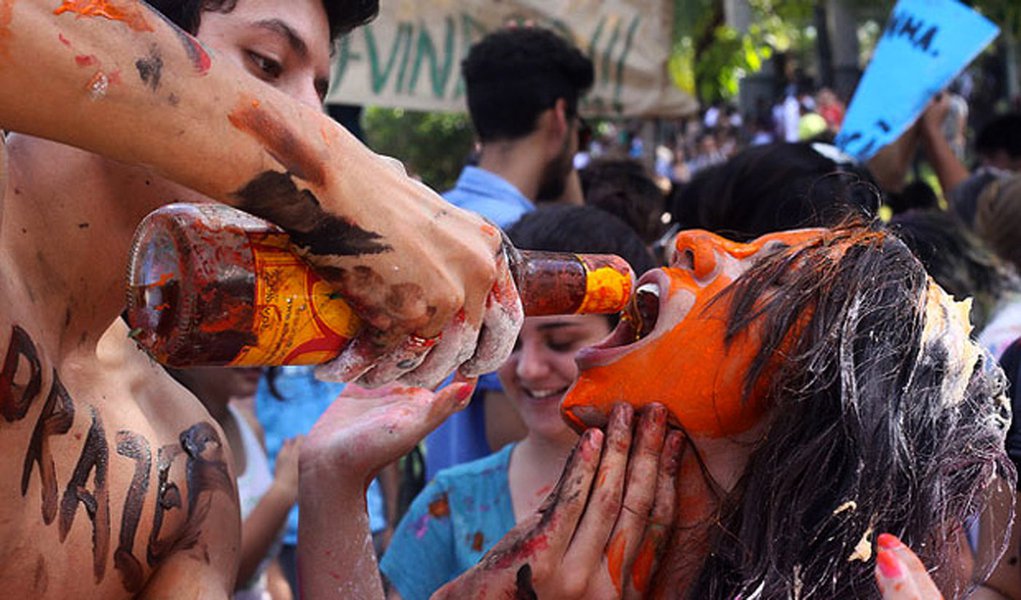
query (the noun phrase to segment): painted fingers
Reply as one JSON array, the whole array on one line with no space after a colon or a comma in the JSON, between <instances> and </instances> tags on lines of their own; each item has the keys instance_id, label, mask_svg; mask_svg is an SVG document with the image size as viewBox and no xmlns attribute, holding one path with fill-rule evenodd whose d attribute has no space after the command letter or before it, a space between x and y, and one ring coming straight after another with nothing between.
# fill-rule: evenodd
<instances>
[{"instance_id":1,"label":"painted fingers","mask_svg":"<svg viewBox=\"0 0 1021 600\"><path fill-rule=\"evenodd\" d=\"M584 512L601 458L604 434L595 428L584 432L568 460L560 480L540 510L520 523L510 532L474 567L436 592L432 598L583 598L576 590L571 594L565 593L566 588L558 585L563 577L571 576L564 567L563 558L570 548L577 525Z\"/></svg>"},{"instance_id":2,"label":"painted fingers","mask_svg":"<svg viewBox=\"0 0 1021 600\"><path fill-rule=\"evenodd\" d=\"M653 502L649 516L644 522L636 520L632 526L638 532L630 535L641 535L641 541L629 566L623 572L630 573L630 578L624 578L623 598L644 598L648 594L653 577L662 561L662 557L672 533L675 520L677 503L677 477L680 467L685 438L684 434L679 431L671 431L666 434L657 467L658 474L655 478L656 483ZM642 486L643 479L637 479L634 486ZM636 474L632 480L642 476Z\"/></svg>"},{"instance_id":3,"label":"painted fingers","mask_svg":"<svg viewBox=\"0 0 1021 600\"><path fill-rule=\"evenodd\" d=\"M629 447L614 447L615 431L620 429L620 405L614 407L608 431L608 441L597 485L601 483L614 490L613 495L622 493L619 509L606 515L603 523L613 523L613 530L604 546L603 565L612 585L612 590L604 589L597 594L602 597L642 598L648 590L650 581L659 563L659 558L673 525L676 502L676 477L679 467L683 435L679 432L668 432L666 425L667 411L662 405L652 404L640 413ZM627 469L621 469L612 464L622 459ZM602 466L611 468L604 479ZM609 503L603 509L613 508Z\"/></svg>"},{"instance_id":4,"label":"painted fingers","mask_svg":"<svg viewBox=\"0 0 1021 600\"><path fill-rule=\"evenodd\" d=\"M885 533L877 537L876 579L884 600L942 600L942 596L923 564L916 555L895 536Z\"/></svg>"},{"instance_id":5,"label":"painted fingers","mask_svg":"<svg viewBox=\"0 0 1021 600\"><path fill-rule=\"evenodd\" d=\"M509 355L524 318L522 306L508 263L507 252L513 250L505 241L493 258L491 278L481 278L486 294L477 294L478 287L453 295L464 300L449 313L450 306L441 307L419 304L401 307L402 318L363 308L368 325L335 360L320 367L316 375L328 380L356 381L365 387L377 387L397 380L409 385L432 388L444 380L451 372L458 370L466 376L474 376L495 370ZM442 329L435 333L436 323L442 324ZM384 303L393 304L388 298ZM498 229L490 227L498 235ZM355 305L364 306L364 301Z\"/></svg>"},{"instance_id":6,"label":"painted fingers","mask_svg":"<svg viewBox=\"0 0 1021 600\"><path fill-rule=\"evenodd\" d=\"M568 461L559 483L536 515L520 524L493 548L480 564L442 590L438 597L595 598L640 597L646 592L671 529L676 505L676 477L679 467L683 436L678 432L666 433L666 410L655 404L635 419L633 408L621 403L613 408L605 435L597 429L586 430Z\"/></svg>"}]
</instances>

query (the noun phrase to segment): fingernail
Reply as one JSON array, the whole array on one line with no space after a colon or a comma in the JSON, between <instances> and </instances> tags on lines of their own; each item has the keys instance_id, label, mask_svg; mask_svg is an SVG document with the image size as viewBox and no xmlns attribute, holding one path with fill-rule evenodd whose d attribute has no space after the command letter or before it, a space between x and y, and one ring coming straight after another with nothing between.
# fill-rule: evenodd
<instances>
[{"instance_id":1,"label":"fingernail","mask_svg":"<svg viewBox=\"0 0 1021 600\"><path fill-rule=\"evenodd\" d=\"M660 427L665 426L667 415L667 411L664 405L658 404L654 404L650 406L649 412L654 424Z\"/></svg>"},{"instance_id":2,"label":"fingernail","mask_svg":"<svg viewBox=\"0 0 1021 600\"><path fill-rule=\"evenodd\" d=\"M680 471L681 460L683 455L682 451L685 440L685 436L680 431L673 431L669 433L665 444L668 458L667 469L667 473L672 476L676 475Z\"/></svg>"},{"instance_id":3,"label":"fingernail","mask_svg":"<svg viewBox=\"0 0 1021 600\"><path fill-rule=\"evenodd\" d=\"M888 550L895 550L904 546L897 536L887 533L878 534L877 541L877 547Z\"/></svg>"},{"instance_id":4,"label":"fingernail","mask_svg":"<svg viewBox=\"0 0 1021 600\"><path fill-rule=\"evenodd\" d=\"M884 578L891 579L897 579L901 578L903 574L900 563L894 552L887 548L881 546L878 551L876 560L878 569Z\"/></svg>"},{"instance_id":5,"label":"fingernail","mask_svg":"<svg viewBox=\"0 0 1021 600\"><path fill-rule=\"evenodd\" d=\"M613 425L618 427L629 428L632 422L633 413L633 409L629 404L619 403L614 406L611 418Z\"/></svg>"},{"instance_id":6,"label":"fingernail","mask_svg":"<svg viewBox=\"0 0 1021 600\"><path fill-rule=\"evenodd\" d=\"M455 396L458 403L463 403L470 399L474 390L474 386L468 382L464 384L460 384L459 388L456 392Z\"/></svg>"}]
</instances>

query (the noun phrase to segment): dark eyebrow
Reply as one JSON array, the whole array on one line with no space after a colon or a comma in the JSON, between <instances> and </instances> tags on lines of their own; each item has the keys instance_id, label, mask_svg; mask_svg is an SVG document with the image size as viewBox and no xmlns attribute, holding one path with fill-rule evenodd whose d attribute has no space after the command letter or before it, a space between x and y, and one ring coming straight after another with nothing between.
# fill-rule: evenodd
<instances>
[{"instance_id":1,"label":"dark eyebrow","mask_svg":"<svg viewBox=\"0 0 1021 600\"><path fill-rule=\"evenodd\" d=\"M280 19L268 19L255 22L256 26L273 32L285 38L287 42L294 52L304 58L308 55L308 49L304 40L300 38L292 28Z\"/></svg>"},{"instance_id":2,"label":"dark eyebrow","mask_svg":"<svg viewBox=\"0 0 1021 600\"><path fill-rule=\"evenodd\" d=\"M565 328L571 328L580 325L579 323L565 322L555 322L538 326L537 329L541 331L546 331L557 330Z\"/></svg>"}]
</instances>

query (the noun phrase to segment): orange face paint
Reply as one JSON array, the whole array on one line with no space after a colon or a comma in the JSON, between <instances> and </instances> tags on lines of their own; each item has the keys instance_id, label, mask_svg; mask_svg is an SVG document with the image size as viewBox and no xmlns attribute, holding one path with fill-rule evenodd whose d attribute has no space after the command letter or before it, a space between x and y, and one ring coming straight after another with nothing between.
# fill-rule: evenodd
<instances>
[{"instance_id":1,"label":"orange face paint","mask_svg":"<svg viewBox=\"0 0 1021 600\"><path fill-rule=\"evenodd\" d=\"M579 355L580 377L563 402L564 415L577 426L583 425L581 415L595 411L608 416L614 402L625 401L638 408L654 401L666 404L674 420L695 436L722 437L747 431L759 421L765 408L762 404L769 373L765 373L748 398L745 394L745 376L759 352L763 334L757 321L725 343L731 305L729 295L719 295L759 258L777 250L817 242L823 230L802 230L765 236L746 244L735 243L705 231L684 231L678 236L672 266L644 276L639 286L651 280L659 290L659 308L654 330L646 337L629 346L598 348L584 351Z\"/></svg>"},{"instance_id":2,"label":"orange face paint","mask_svg":"<svg viewBox=\"0 0 1021 600\"><path fill-rule=\"evenodd\" d=\"M114 2L107 0L65 0L59 7L54 10L53 14L58 15L68 12L77 14L79 18L84 17L100 17L123 22L131 29L135 31L154 31L146 19L145 13L139 2Z\"/></svg>"}]
</instances>

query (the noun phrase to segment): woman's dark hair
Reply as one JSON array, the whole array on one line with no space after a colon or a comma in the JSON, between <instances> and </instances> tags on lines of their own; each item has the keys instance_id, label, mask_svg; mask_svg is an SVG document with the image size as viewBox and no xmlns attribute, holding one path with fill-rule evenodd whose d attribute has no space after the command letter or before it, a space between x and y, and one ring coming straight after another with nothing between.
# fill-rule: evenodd
<instances>
[{"instance_id":1,"label":"woman's dark hair","mask_svg":"<svg viewBox=\"0 0 1021 600\"><path fill-rule=\"evenodd\" d=\"M889 226L908 246L924 265L927 271L939 285L958 300L973 298L974 302L971 311L972 321L977 330L981 330L992 316L999 302L1010 292L1021 292L1021 283L1013 269L987 247L985 243L961 222L954 214L938 209L925 210L912 210L893 216Z\"/></svg>"},{"instance_id":2,"label":"woman's dark hair","mask_svg":"<svg viewBox=\"0 0 1021 600\"><path fill-rule=\"evenodd\" d=\"M830 146L806 143L775 143L750 147L721 165L699 172L668 209L681 229L697 228L712 231L736 241L747 241L771 232L808 227L833 226L854 215L876 215L882 195L869 172L849 162L838 162L829 156L835 153Z\"/></svg>"},{"instance_id":3,"label":"woman's dark hair","mask_svg":"<svg viewBox=\"0 0 1021 600\"><path fill-rule=\"evenodd\" d=\"M559 204L542 206L524 215L506 231L509 237L517 249L538 250L557 252L615 254L624 258L638 275L657 266L648 250L635 231L617 217L595 207Z\"/></svg>"},{"instance_id":4,"label":"woman's dark hair","mask_svg":"<svg viewBox=\"0 0 1021 600\"><path fill-rule=\"evenodd\" d=\"M871 555L873 534L893 532L915 550L949 598L965 592L972 581L958 581L959 536L967 519L982 513L999 482L1014 482L1015 471L1004 450L1004 437L1010 418L1001 370L968 337L964 324L947 313L944 293L934 285L919 262L899 239L875 225L848 224L833 230L808 247L796 247L761 260L723 292L733 299L728 332L730 339L759 318L766 337L747 381L757 380L775 355L782 355L781 366L771 377L770 419L735 489L721 494L721 512L711 534L711 546L690 598L878 598Z\"/></svg>"},{"instance_id":5,"label":"woman's dark hair","mask_svg":"<svg viewBox=\"0 0 1021 600\"><path fill-rule=\"evenodd\" d=\"M999 362L1005 373L1008 383L1008 393L1013 414L1021 416L1021 363L1021 337L1012 343L1001 355ZM1007 452L1017 469L1021 470L1021 419L1015 418L1012 422L1008 432L1006 444Z\"/></svg>"},{"instance_id":6,"label":"woman's dark hair","mask_svg":"<svg viewBox=\"0 0 1021 600\"><path fill-rule=\"evenodd\" d=\"M226 14L234 10L238 0L146 0L149 4L182 29L193 35L197 34L203 12L217 12ZM378 0L323 0L323 6L326 12L330 31L330 39L334 40L356 28L367 23L377 16L379 5Z\"/></svg>"},{"instance_id":7,"label":"woman's dark hair","mask_svg":"<svg viewBox=\"0 0 1021 600\"><path fill-rule=\"evenodd\" d=\"M661 218L664 211L664 194L647 171L639 162L629 159L595 159L579 173L585 204L597 207L610 213L619 218L634 229L646 244L653 244L663 233L664 228Z\"/></svg>"}]
</instances>

